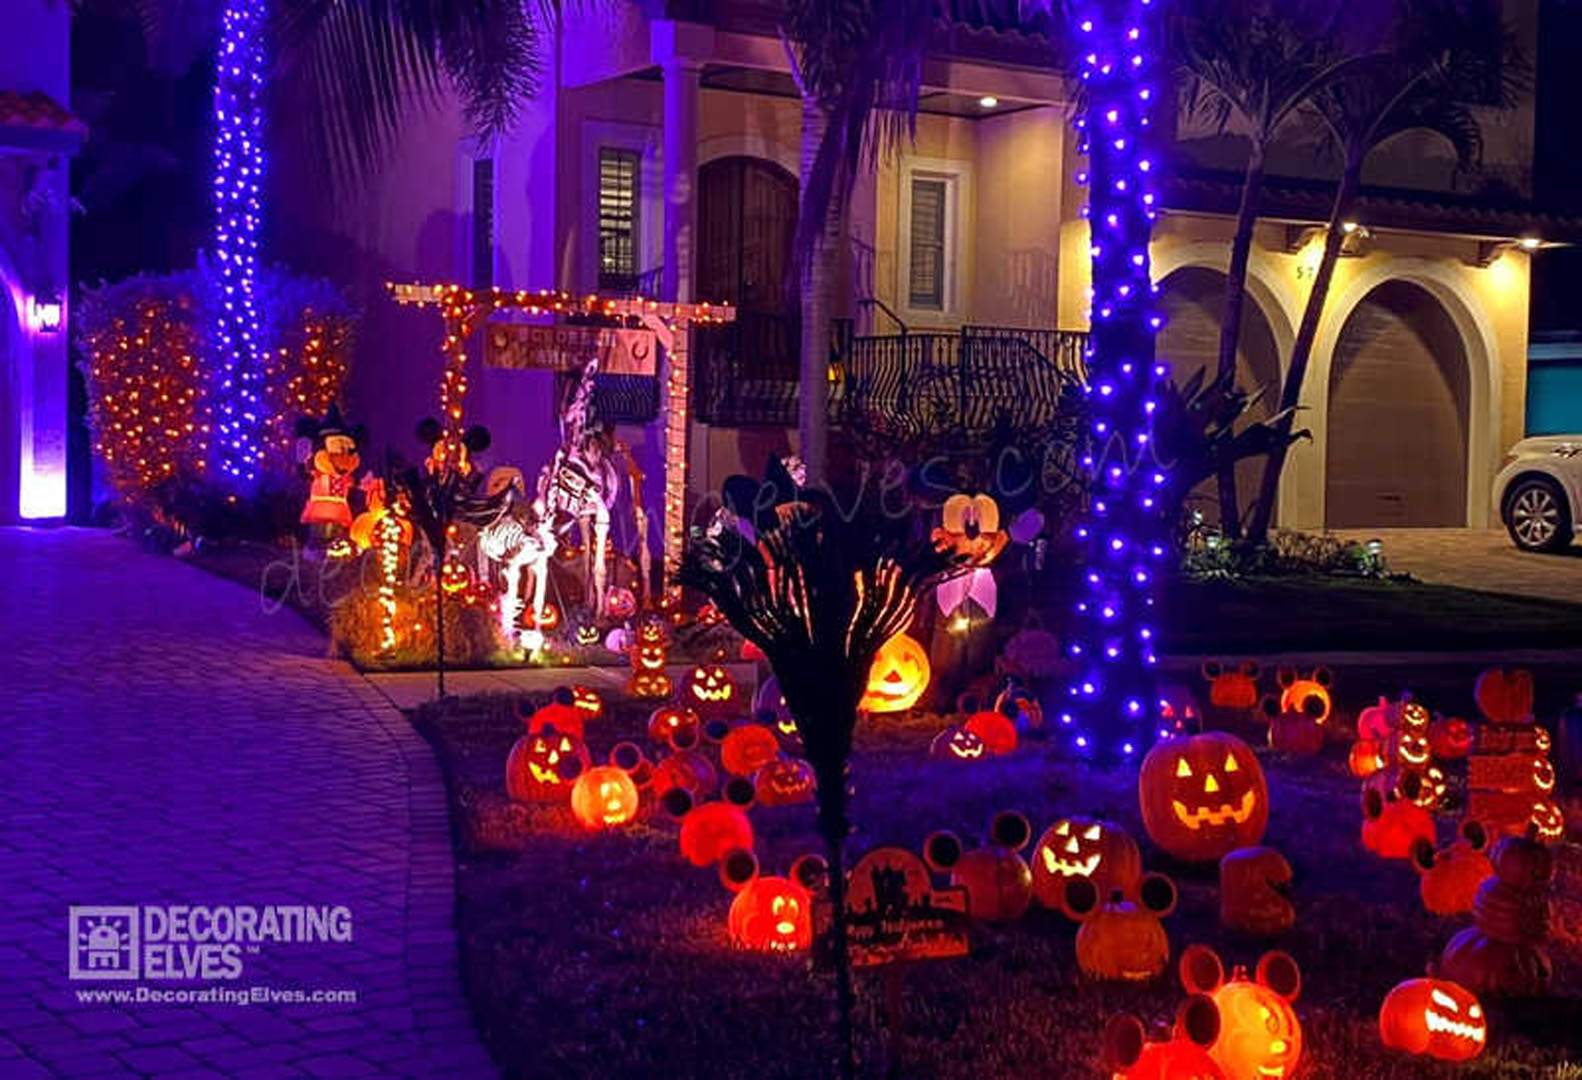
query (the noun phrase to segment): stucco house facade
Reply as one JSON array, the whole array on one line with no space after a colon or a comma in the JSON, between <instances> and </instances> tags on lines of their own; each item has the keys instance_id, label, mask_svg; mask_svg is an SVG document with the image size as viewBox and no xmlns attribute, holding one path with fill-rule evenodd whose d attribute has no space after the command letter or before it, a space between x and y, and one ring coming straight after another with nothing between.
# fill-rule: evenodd
<instances>
[{"instance_id":1,"label":"stucco house facade","mask_svg":"<svg viewBox=\"0 0 1582 1080\"><path fill-rule=\"evenodd\" d=\"M366 311L362 362L355 373L351 409L381 437L399 443L416 418L435 409L439 325L384 299L385 280L447 280L514 288L620 291L737 304L739 324L696 347L688 490L696 500L734 471L759 469L767 452L795 449L798 300L785 275L802 169L802 110L773 4L698 0L690 3L615 3L566 16L552 78L514 131L489 146L470 138L454 105L420 114L393 160L354 199L292 202L317 179L282 169L276 206L305 206L275 230L282 256L350 283ZM1459 174L1445 145L1407 134L1375 155L1320 332L1299 421L1314 437L1292 451L1275 521L1290 528L1490 524L1490 482L1506 449L1523 435L1530 255L1534 245L1572 240L1578 224L1532 211L1533 101L1508 110L1485 109L1485 166L1477 177ZM1033 363L1064 365L1086 326L1088 248L1067 84L1052 70L1050 44L1009 5L1001 18L986 4L944 22L927 66L915 137L858 179L843 232L835 291L834 379L868 356L956 355L969 335L1014 339ZM1170 138L1172 169L1151 256L1169 320L1159 350L1179 377L1212 362L1241 161L1235 138L1181 118ZM1317 259L1330 197L1325 165L1306 150L1279 158L1254 247L1241 363L1243 384L1278 389ZM497 457L535 470L555 445L552 374L478 367L472 410L494 430ZM1538 32L1538 0L1509 0L1508 17L1529 57ZM636 413L622 435L657 468L659 426Z\"/></svg>"}]
</instances>

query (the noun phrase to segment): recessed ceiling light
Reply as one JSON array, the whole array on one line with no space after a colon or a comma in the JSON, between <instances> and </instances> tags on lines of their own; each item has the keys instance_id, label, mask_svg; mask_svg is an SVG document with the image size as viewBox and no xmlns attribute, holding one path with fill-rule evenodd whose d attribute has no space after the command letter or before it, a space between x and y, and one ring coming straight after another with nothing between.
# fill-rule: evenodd
<instances>
[{"instance_id":1,"label":"recessed ceiling light","mask_svg":"<svg viewBox=\"0 0 1582 1080\"><path fill-rule=\"evenodd\" d=\"M979 98L978 103L982 109L993 109L999 105L999 99L992 95L985 95Z\"/></svg>"}]
</instances>

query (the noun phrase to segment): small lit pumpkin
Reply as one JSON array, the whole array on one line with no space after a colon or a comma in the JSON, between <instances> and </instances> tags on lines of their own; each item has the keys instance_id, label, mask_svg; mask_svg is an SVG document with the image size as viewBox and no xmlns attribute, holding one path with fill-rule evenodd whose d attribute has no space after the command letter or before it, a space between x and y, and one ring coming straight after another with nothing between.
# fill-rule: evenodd
<instances>
[{"instance_id":1,"label":"small lit pumpkin","mask_svg":"<svg viewBox=\"0 0 1582 1080\"><path fill-rule=\"evenodd\" d=\"M1143 981L1154 978L1167 968L1170 956L1169 939L1160 920L1174 911L1178 893L1172 880L1160 873L1145 873L1131 899L1118 891L1102 901L1093 882L1080 876L1067 880L1062 908L1069 917L1082 923L1075 940L1079 968L1089 977L1102 980Z\"/></svg>"},{"instance_id":2,"label":"small lit pumpkin","mask_svg":"<svg viewBox=\"0 0 1582 1080\"><path fill-rule=\"evenodd\" d=\"M988 753L987 747L979 736L960 727L952 726L944 729L935 736L930 745L930 753L933 758L951 761L977 761L983 759Z\"/></svg>"},{"instance_id":3,"label":"small lit pumpkin","mask_svg":"<svg viewBox=\"0 0 1582 1080\"><path fill-rule=\"evenodd\" d=\"M600 629L595 625L590 623L584 623L577 627L574 634L575 643L584 647L591 647L600 643L601 637Z\"/></svg>"},{"instance_id":4,"label":"small lit pumpkin","mask_svg":"<svg viewBox=\"0 0 1582 1080\"><path fill-rule=\"evenodd\" d=\"M668 651L668 637L661 623L652 620L642 624L637 633L637 640L630 648L630 660L633 671L626 688L628 695L649 699L670 697L674 686L664 670Z\"/></svg>"},{"instance_id":5,"label":"small lit pumpkin","mask_svg":"<svg viewBox=\"0 0 1582 1080\"><path fill-rule=\"evenodd\" d=\"M972 714L963 726L966 731L977 736L991 755L998 756L1010 754L1016 749L1018 739L1015 725L1009 718L997 711L983 711Z\"/></svg>"},{"instance_id":6,"label":"small lit pumpkin","mask_svg":"<svg viewBox=\"0 0 1582 1080\"><path fill-rule=\"evenodd\" d=\"M798 736L797 727L775 676L770 675L758 686L753 699L753 712L760 721L773 727L779 736L790 739Z\"/></svg>"},{"instance_id":7,"label":"small lit pumpkin","mask_svg":"<svg viewBox=\"0 0 1582 1080\"><path fill-rule=\"evenodd\" d=\"M1207 1052L1219 1035L1218 1010L1211 999L1203 995L1190 995L1180 1008L1172 1036L1168 1040L1149 1042L1142 1022L1130 1014L1115 1016L1107 1023L1103 1036L1102 1064L1115 1080L1227 1080L1226 1075Z\"/></svg>"},{"instance_id":8,"label":"small lit pumpkin","mask_svg":"<svg viewBox=\"0 0 1582 1080\"><path fill-rule=\"evenodd\" d=\"M513 800L521 802L552 802L566 799L576 778L589 766L591 759L585 746L580 739L551 727L545 727L537 732L525 735L516 741L508 756L506 770L507 792Z\"/></svg>"},{"instance_id":9,"label":"small lit pumpkin","mask_svg":"<svg viewBox=\"0 0 1582 1080\"><path fill-rule=\"evenodd\" d=\"M735 685L723 664L717 657L714 661L697 665L690 671L686 684L686 692L688 703L701 712L720 712L728 709L733 702L736 691Z\"/></svg>"},{"instance_id":10,"label":"small lit pumpkin","mask_svg":"<svg viewBox=\"0 0 1582 1080\"><path fill-rule=\"evenodd\" d=\"M1428 735L1431 752L1440 759L1453 760L1466 757L1473 750L1474 732L1471 724L1461 717L1439 717L1432 721Z\"/></svg>"},{"instance_id":11,"label":"small lit pumpkin","mask_svg":"<svg viewBox=\"0 0 1582 1080\"><path fill-rule=\"evenodd\" d=\"M1445 1061L1460 1062L1474 1059L1485 1049L1488 1036L1487 1018L1476 996L1458 984L1445 979L1421 978L1398 983L1384 999L1379 1012L1380 1035L1385 1046Z\"/></svg>"},{"instance_id":12,"label":"small lit pumpkin","mask_svg":"<svg viewBox=\"0 0 1582 1080\"><path fill-rule=\"evenodd\" d=\"M1291 929L1296 921L1296 910L1285 894L1292 880L1292 868L1282 853L1272 847L1254 846L1231 851L1219 862L1220 915L1222 926L1256 936L1274 936Z\"/></svg>"},{"instance_id":13,"label":"small lit pumpkin","mask_svg":"<svg viewBox=\"0 0 1582 1080\"><path fill-rule=\"evenodd\" d=\"M1256 681L1260 673L1260 667L1254 662L1244 662L1233 668L1216 661L1206 661L1200 670L1210 686L1209 698L1211 706L1232 711L1247 711L1255 708L1260 697Z\"/></svg>"},{"instance_id":14,"label":"small lit pumpkin","mask_svg":"<svg viewBox=\"0 0 1582 1080\"><path fill-rule=\"evenodd\" d=\"M1498 724L1523 724L1533 722L1534 686L1532 673L1524 668L1490 667L1481 672L1475 681L1474 698L1481 712L1491 721Z\"/></svg>"},{"instance_id":15,"label":"small lit pumpkin","mask_svg":"<svg viewBox=\"0 0 1582 1080\"><path fill-rule=\"evenodd\" d=\"M1181 981L1190 992L1210 995L1219 1011L1220 1032L1209 1052L1229 1080L1282 1080L1293 1075L1300 1063L1302 1051L1302 1029L1292 1004L1300 994L1301 973L1294 959L1284 952L1272 951L1262 956L1252 978L1239 966L1227 981L1219 955L1205 945L1191 945L1183 952L1180 963Z\"/></svg>"},{"instance_id":16,"label":"small lit pumpkin","mask_svg":"<svg viewBox=\"0 0 1582 1080\"><path fill-rule=\"evenodd\" d=\"M447 555L443 561L439 573L440 583L444 592L453 595L465 591L472 585L473 577L470 567L463 561L454 555Z\"/></svg>"},{"instance_id":17,"label":"small lit pumpkin","mask_svg":"<svg viewBox=\"0 0 1582 1080\"><path fill-rule=\"evenodd\" d=\"M719 788L718 773L708 758L695 750L680 749L656 763L651 784L660 794L676 787L694 796L710 795Z\"/></svg>"},{"instance_id":18,"label":"small lit pumpkin","mask_svg":"<svg viewBox=\"0 0 1582 1080\"><path fill-rule=\"evenodd\" d=\"M786 756L778 756L760 767L755 775L754 782L757 804L764 806L796 805L811 802L816 794L816 781L810 765L802 759Z\"/></svg>"},{"instance_id":19,"label":"small lit pumpkin","mask_svg":"<svg viewBox=\"0 0 1582 1080\"><path fill-rule=\"evenodd\" d=\"M675 749L689 749L697 745L701 731L701 720L697 713L688 708L666 705L655 710L650 715L648 730L649 738L657 743L668 745Z\"/></svg>"},{"instance_id":20,"label":"small lit pumpkin","mask_svg":"<svg viewBox=\"0 0 1582 1080\"><path fill-rule=\"evenodd\" d=\"M636 816L639 803L639 794L635 783L626 771L613 765L603 765L587 769L577 779L571 791L571 805L573 813L584 827L590 829L605 829L628 823Z\"/></svg>"},{"instance_id":21,"label":"small lit pumpkin","mask_svg":"<svg viewBox=\"0 0 1582 1080\"><path fill-rule=\"evenodd\" d=\"M805 887L787 878L774 876L757 876L739 891L730 906L727 923L732 943L740 948L758 951L781 952L797 952L809 949L812 943L812 896Z\"/></svg>"},{"instance_id":22,"label":"small lit pumpkin","mask_svg":"<svg viewBox=\"0 0 1582 1080\"><path fill-rule=\"evenodd\" d=\"M1058 910L1063 905L1066 880L1081 876L1092 881L1102 897L1118 889L1130 895L1142 877L1141 855L1135 840L1120 827L1110 822L1084 817L1071 817L1058 820L1042 834L1034 848L1031 871L1034 893L1045 907Z\"/></svg>"},{"instance_id":23,"label":"small lit pumpkin","mask_svg":"<svg viewBox=\"0 0 1582 1080\"><path fill-rule=\"evenodd\" d=\"M1426 910L1435 915L1445 916L1471 912L1478 889L1495 872L1486 852L1488 840L1486 831L1476 821L1466 821L1461 825L1460 838L1446 847L1436 851L1432 843L1420 837L1413 842L1410 854L1411 861L1420 874L1420 895Z\"/></svg>"},{"instance_id":24,"label":"small lit pumpkin","mask_svg":"<svg viewBox=\"0 0 1582 1080\"><path fill-rule=\"evenodd\" d=\"M673 682L663 671L656 672L643 670L634 672L626 684L626 692L629 696L651 700L667 698L673 693Z\"/></svg>"},{"instance_id":25,"label":"small lit pumpkin","mask_svg":"<svg viewBox=\"0 0 1582 1080\"><path fill-rule=\"evenodd\" d=\"M1353 745L1348 757L1348 769L1354 777L1365 779L1380 771L1385 765L1383 754L1379 744L1376 740L1359 738Z\"/></svg>"},{"instance_id":26,"label":"small lit pumpkin","mask_svg":"<svg viewBox=\"0 0 1582 1080\"><path fill-rule=\"evenodd\" d=\"M1319 666L1304 674L1292 668L1280 668L1277 678L1281 689L1279 703L1281 713L1298 713L1311 717L1319 724L1325 723L1330 716L1332 707L1331 694L1333 683L1333 674L1327 667Z\"/></svg>"},{"instance_id":27,"label":"small lit pumpkin","mask_svg":"<svg viewBox=\"0 0 1582 1080\"><path fill-rule=\"evenodd\" d=\"M1144 759L1137 786L1144 825L1151 839L1162 849L1185 862L1214 862L1233 849L1256 844L1263 836L1269 816L1268 790L1262 767L1246 742L1226 733L1214 732L1159 741Z\"/></svg>"},{"instance_id":28,"label":"small lit pumpkin","mask_svg":"<svg viewBox=\"0 0 1582 1080\"><path fill-rule=\"evenodd\" d=\"M1363 809L1362 842L1367 849L1380 857L1390 859L1405 859L1410 857L1413 844L1421 839L1432 845L1435 837L1434 822L1426 810L1405 799L1385 797L1376 787L1364 791L1362 803Z\"/></svg>"},{"instance_id":29,"label":"small lit pumpkin","mask_svg":"<svg viewBox=\"0 0 1582 1080\"><path fill-rule=\"evenodd\" d=\"M721 762L727 772L740 776L752 776L762 767L776 758L780 752L779 743L769 728L759 724L745 724L732 729L724 737L720 751Z\"/></svg>"},{"instance_id":30,"label":"small lit pumpkin","mask_svg":"<svg viewBox=\"0 0 1582 1080\"><path fill-rule=\"evenodd\" d=\"M752 827L745 811L740 807L723 800L695 805L682 816L679 841L682 854L693 866L706 866L717 862L728 852L735 848L752 849L754 840Z\"/></svg>"},{"instance_id":31,"label":"small lit pumpkin","mask_svg":"<svg viewBox=\"0 0 1582 1080\"><path fill-rule=\"evenodd\" d=\"M570 688L573 706L589 720L596 720L603 715L604 703L600 694L595 690L587 686L575 685Z\"/></svg>"},{"instance_id":32,"label":"small lit pumpkin","mask_svg":"<svg viewBox=\"0 0 1582 1080\"><path fill-rule=\"evenodd\" d=\"M894 636L880 648L870 669L865 691L859 703L859 710L872 714L903 712L913 708L927 688L931 673L928 654L920 643L903 632Z\"/></svg>"},{"instance_id":33,"label":"small lit pumpkin","mask_svg":"<svg viewBox=\"0 0 1582 1080\"><path fill-rule=\"evenodd\" d=\"M535 612L531 604L525 605L520 617L520 623L525 629L543 632L553 632L560 627L562 620L560 608L552 602L546 602L541 609Z\"/></svg>"}]
</instances>

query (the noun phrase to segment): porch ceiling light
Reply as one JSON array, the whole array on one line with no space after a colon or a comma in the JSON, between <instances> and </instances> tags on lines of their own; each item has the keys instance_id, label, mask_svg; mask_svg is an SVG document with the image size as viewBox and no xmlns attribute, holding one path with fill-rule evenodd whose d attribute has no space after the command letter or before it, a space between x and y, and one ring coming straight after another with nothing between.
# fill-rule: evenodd
<instances>
[{"instance_id":1,"label":"porch ceiling light","mask_svg":"<svg viewBox=\"0 0 1582 1080\"><path fill-rule=\"evenodd\" d=\"M992 95L984 95L978 99L979 106L984 109L995 109L1000 103L998 98Z\"/></svg>"}]
</instances>

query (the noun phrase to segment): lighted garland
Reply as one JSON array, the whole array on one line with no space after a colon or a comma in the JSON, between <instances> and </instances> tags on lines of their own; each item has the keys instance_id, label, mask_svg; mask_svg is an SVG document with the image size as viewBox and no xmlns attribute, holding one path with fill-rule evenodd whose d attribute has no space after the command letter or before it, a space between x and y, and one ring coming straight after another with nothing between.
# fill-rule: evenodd
<instances>
[{"instance_id":1,"label":"lighted garland","mask_svg":"<svg viewBox=\"0 0 1582 1080\"><path fill-rule=\"evenodd\" d=\"M380 636L380 652L388 652L396 647L397 641L395 626L397 607L395 595L403 529L401 523L393 514L388 513L376 523L375 534L379 564L380 577L377 593L381 615Z\"/></svg>"},{"instance_id":2,"label":"lighted garland","mask_svg":"<svg viewBox=\"0 0 1582 1080\"><path fill-rule=\"evenodd\" d=\"M1076 604L1077 619L1069 649L1080 671L1070 687L1071 700L1060 716L1078 750L1103 757L1130 758L1152 741L1159 720L1152 668L1156 661L1153 615L1157 574L1169 551L1166 489L1170 476L1151 445L1153 418L1168 368L1155 360L1155 337L1162 321L1155 307L1148 245L1156 213L1153 180L1157 167L1146 148L1156 92L1152 82L1153 0L1080 0L1074 14L1087 107L1077 123L1089 171L1077 179L1088 184L1092 267L1092 296L1087 413L1091 439L1083 461L1092 481L1090 513L1076 531L1085 553L1085 594Z\"/></svg>"},{"instance_id":3,"label":"lighted garland","mask_svg":"<svg viewBox=\"0 0 1582 1080\"><path fill-rule=\"evenodd\" d=\"M257 296L257 252L262 213L260 191L265 169L262 135L265 0L228 0L223 13L214 94L215 129L213 191L214 209L213 244L219 275L218 309L213 313L218 364L215 393L218 469L232 486L246 488L256 481L263 455L260 429L265 422L263 357Z\"/></svg>"}]
</instances>

